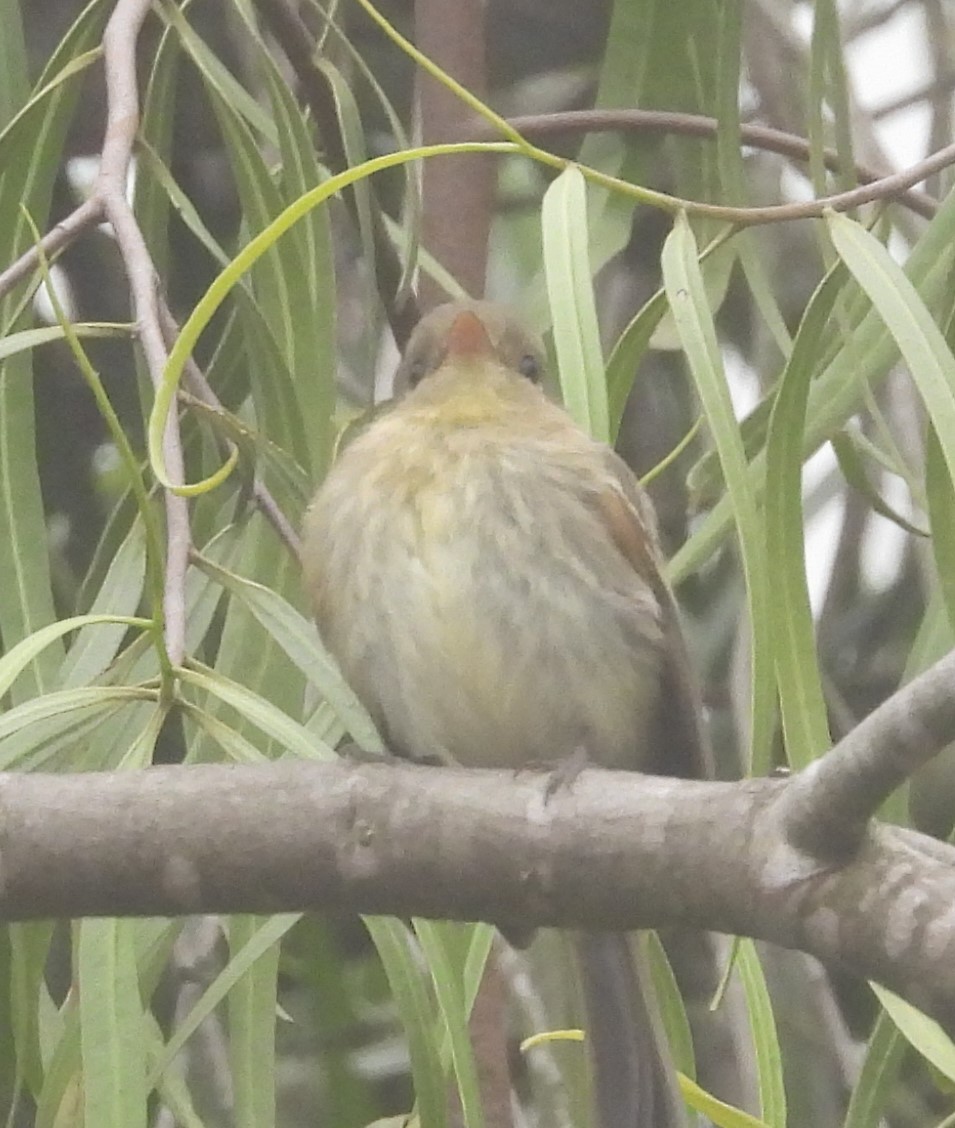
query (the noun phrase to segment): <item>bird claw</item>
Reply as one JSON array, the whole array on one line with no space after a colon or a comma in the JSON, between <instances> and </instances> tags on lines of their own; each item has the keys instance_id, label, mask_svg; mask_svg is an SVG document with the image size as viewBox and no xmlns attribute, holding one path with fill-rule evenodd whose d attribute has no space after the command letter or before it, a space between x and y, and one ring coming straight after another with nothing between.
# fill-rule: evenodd
<instances>
[{"instance_id":1,"label":"bird claw","mask_svg":"<svg viewBox=\"0 0 955 1128\"><path fill-rule=\"evenodd\" d=\"M589 758L585 748L579 744L570 755L564 758L551 768L545 790L545 803L549 801L558 791L571 788L577 778L584 769L589 766Z\"/></svg>"}]
</instances>

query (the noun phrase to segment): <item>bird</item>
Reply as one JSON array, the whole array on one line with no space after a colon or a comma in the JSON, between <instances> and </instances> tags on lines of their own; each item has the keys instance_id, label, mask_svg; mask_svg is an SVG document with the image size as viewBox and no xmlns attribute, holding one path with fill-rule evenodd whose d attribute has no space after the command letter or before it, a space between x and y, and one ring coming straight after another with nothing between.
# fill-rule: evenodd
<instances>
[{"instance_id":1,"label":"bird","mask_svg":"<svg viewBox=\"0 0 955 1128\"><path fill-rule=\"evenodd\" d=\"M413 759L472 767L516 768L584 759L588 765L694 778L710 774L698 695L673 596L663 577L664 564L652 502L631 470L609 446L590 437L546 391L546 350L506 306L468 299L439 305L413 331L395 376L395 403L343 449L307 509L303 530L303 577L321 637L393 752ZM577 947L590 1027L597 1119L602 1128L676 1128L686 1120L645 973L623 934L581 933Z\"/></svg>"}]
</instances>

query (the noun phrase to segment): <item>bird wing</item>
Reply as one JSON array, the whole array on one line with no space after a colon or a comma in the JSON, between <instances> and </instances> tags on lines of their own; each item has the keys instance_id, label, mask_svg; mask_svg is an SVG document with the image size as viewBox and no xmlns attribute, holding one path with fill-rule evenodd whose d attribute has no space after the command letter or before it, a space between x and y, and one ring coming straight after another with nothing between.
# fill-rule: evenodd
<instances>
[{"instance_id":1,"label":"bird wing","mask_svg":"<svg viewBox=\"0 0 955 1128\"><path fill-rule=\"evenodd\" d=\"M632 472L619 456L610 452L609 468L620 489L605 490L598 502L601 514L615 544L631 565L650 586L659 606L663 640L659 699L652 743L658 750L650 768L660 774L685 778L713 778L714 770L711 753L702 727L702 701L688 653L675 599L663 576L664 561L659 550L652 504Z\"/></svg>"}]
</instances>

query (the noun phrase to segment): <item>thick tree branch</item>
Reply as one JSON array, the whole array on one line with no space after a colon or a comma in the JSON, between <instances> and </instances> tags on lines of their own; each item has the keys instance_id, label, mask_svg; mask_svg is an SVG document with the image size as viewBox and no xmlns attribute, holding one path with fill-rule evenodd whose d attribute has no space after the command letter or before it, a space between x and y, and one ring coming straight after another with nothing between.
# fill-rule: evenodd
<instances>
[{"instance_id":1,"label":"thick tree branch","mask_svg":"<svg viewBox=\"0 0 955 1128\"><path fill-rule=\"evenodd\" d=\"M484 293L488 246L496 181L495 162L486 154L471 154L461 157L439 157L425 162L422 171L422 243L470 295L480 298ZM485 56L487 10L483 0L461 0L450 6L443 0L415 0L415 39L417 46L447 73L481 99L487 96L487 68ZM453 92L419 68L416 77L422 144L453 140L470 111ZM420 286L421 305L427 309L448 298L442 285L423 274Z\"/></svg>"},{"instance_id":2,"label":"thick tree branch","mask_svg":"<svg viewBox=\"0 0 955 1128\"><path fill-rule=\"evenodd\" d=\"M688 782L589 770L549 796L550 776L400 765L282 762L262 767L197 766L83 775L0 775L0 914L6 921L56 916L288 911L304 909L496 920L511 923L623 929L677 924L757 937L806 951L886 984L955 1029L955 849L920 847L920 837L873 825L855 856L844 865L824 867L785 840L780 808L793 781L770 779L733 784Z\"/></svg>"},{"instance_id":3,"label":"thick tree branch","mask_svg":"<svg viewBox=\"0 0 955 1128\"><path fill-rule=\"evenodd\" d=\"M893 791L955 739L955 650L891 696L858 725L832 751L793 779L780 812L786 823L786 833L791 843L821 859L840 859L857 849L864 839L868 822Z\"/></svg>"}]
</instances>

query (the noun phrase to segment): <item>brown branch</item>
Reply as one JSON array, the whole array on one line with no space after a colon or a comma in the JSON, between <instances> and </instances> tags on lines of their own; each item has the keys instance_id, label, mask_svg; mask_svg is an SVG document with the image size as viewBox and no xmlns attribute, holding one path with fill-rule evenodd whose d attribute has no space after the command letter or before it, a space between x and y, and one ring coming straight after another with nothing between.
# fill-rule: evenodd
<instances>
[{"instance_id":1,"label":"brown branch","mask_svg":"<svg viewBox=\"0 0 955 1128\"><path fill-rule=\"evenodd\" d=\"M104 32L103 40L107 101L106 132L94 194L102 203L103 213L111 225L129 281L138 334L153 387L160 385L167 358L159 315L157 274L144 238L127 198L127 184L134 142L140 119L135 62L137 37L152 0L119 0ZM185 580L190 548L188 502L170 490L163 490L166 519L166 561L164 587L165 646L172 665L180 665L185 653ZM176 415L170 411L164 434L163 455L169 479L176 485L184 482L183 457Z\"/></svg>"},{"instance_id":2,"label":"brown branch","mask_svg":"<svg viewBox=\"0 0 955 1128\"><path fill-rule=\"evenodd\" d=\"M717 119L701 115L663 111L628 109L595 109L513 117L508 119L508 123L528 138L540 138L562 133L621 132L655 135L680 135L716 140L719 124ZM784 131L750 123L743 123L740 128L742 142L750 147L778 154L802 163L809 162L810 144L805 138ZM931 219L938 211L938 201L924 193L909 189L897 194L896 201L925 218ZM877 182L881 175L861 164L855 164L855 174L860 183L865 185ZM822 152L826 169L836 172L842 168L843 162L835 150L827 148ZM487 129L479 129L473 135L482 138L498 135Z\"/></svg>"},{"instance_id":3,"label":"brown branch","mask_svg":"<svg viewBox=\"0 0 955 1128\"><path fill-rule=\"evenodd\" d=\"M422 170L422 244L472 297L481 297L484 293L496 167L488 154L470 154L455 158L439 157L426 161ZM458 0L449 6L445 0L415 0L415 37L417 46L446 72L475 95L485 99L487 91L485 51L487 11L484 0ZM470 112L455 94L419 68L416 76L422 144L434 144L454 139ZM441 284L425 275L421 281L421 305L427 309L448 298Z\"/></svg>"},{"instance_id":4,"label":"brown branch","mask_svg":"<svg viewBox=\"0 0 955 1128\"><path fill-rule=\"evenodd\" d=\"M912 0L893 0L881 8L867 8L858 13L848 23L845 33L845 40L848 42L870 31L882 26L887 22L893 19Z\"/></svg>"},{"instance_id":5,"label":"brown branch","mask_svg":"<svg viewBox=\"0 0 955 1128\"><path fill-rule=\"evenodd\" d=\"M864 840L870 820L893 791L955 739L955 650L896 692L846 735L833 750L795 777L780 810L786 825L785 833L793 845L824 862L843 858L856 850Z\"/></svg>"},{"instance_id":6,"label":"brown branch","mask_svg":"<svg viewBox=\"0 0 955 1128\"><path fill-rule=\"evenodd\" d=\"M880 121L896 113L929 99L936 99L950 94L955 88L955 71L950 70L942 73L912 90L880 105L871 111L873 121Z\"/></svg>"},{"instance_id":7,"label":"brown branch","mask_svg":"<svg viewBox=\"0 0 955 1128\"><path fill-rule=\"evenodd\" d=\"M780 816L791 781L768 779L731 784L690 782L589 769L552 794L550 776L390 764L279 762L259 767L201 766L72 775L0 774L0 917L7 921L85 915L175 915L208 912L272 912L314 909L622 930L677 925L752 936L810 952L826 962L881 981L955 1030L955 849L886 827L871 826L857 852L844 865L823 867L786 841Z\"/></svg>"},{"instance_id":8,"label":"brown branch","mask_svg":"<svg viewBox=\"0 0 955 1128\"><path fill-rule=\"evenodd\" d=\"M642 196L645 202L673 213L683 211L691 215L709 218L743 228L772 223L809 218L820 218L828 211L845 212L870 203L893 200L917 183L955 163L955 143L941 149L905 170L882 177L870 183L842 192L799 203L746 207L741 207L704 203L643 189ZM601 186L621 191L629 187L625 182L596 170L581 166L581 170L587 179ZM573 163L537 148L527 141L527 155L553 167L563 168Z\"/></svg>"},{"instance_id":9,"label":"brown branch","mask_svg":"<svg viewBox=\"0 0 955 1128\"><path fill-rule=\"evenodd\" d=\"M62 250L70 246L87 230L100 222L104 213L103 200L95 193L46 233L36 245L32 246L0 274L0 300L4 297L20 282L38 268L41 252L49 260Z\"/></svg>"}]
</instances>

